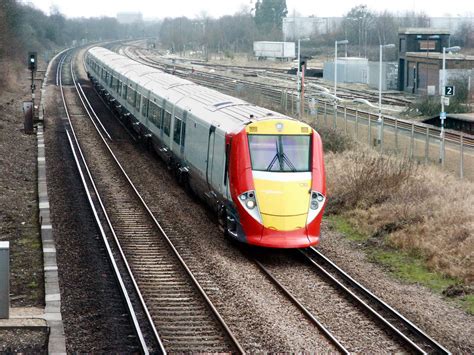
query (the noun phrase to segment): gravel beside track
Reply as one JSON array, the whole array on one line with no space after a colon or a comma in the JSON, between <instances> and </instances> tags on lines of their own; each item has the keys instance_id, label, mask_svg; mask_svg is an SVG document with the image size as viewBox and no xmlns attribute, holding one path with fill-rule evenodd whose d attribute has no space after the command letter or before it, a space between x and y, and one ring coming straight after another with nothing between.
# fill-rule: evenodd
<instances>
[{"instance_id":1,"label":"gravel beside track","mask_svg":"<svg viewBox=\"0 0 474 355\"><path fill-rule=\"evenodd\" d=\"M341 343L350 353L359 353L363 352L376 353L386 352L391 353L407 351L394 335L370 315L362 309L343 292L332 285L322 274L317 272L313 267L303 262L297 251L259 251L253 254L273 275L281 283L311 312L316 316Z\"/></svg>"},{"instance_id":2,"label":"gravel beside track","mask_svg":"<svg viewBox=\"0 0 474 355\"><path fill-rule=\"evenodd\" d=\"M359 245L328 229L327 225L323 224L323 237L319 250L334 261L354 278L367 287L377 296L381 298L405 316L442 345L453 353L473 354L474 349L474 316L468 314L452 302L448 302L439 295L422 286L403 282L388 274L386 270L379 266L370 262Z\"/></svg>"},{"instance_id":3,"label":"gravel beside track","mask_svg":"<svg viewBox=\"0 0 474 355\"><path fill-rule=\"evenodd\" d=\"M56 241L62 303L62 312L66 336L67 352L134 352L138 351L134 334L124 307L101 240L78 175L61 118L64 114L58 88L54 84L54 78L50 78L51 82L47 90L46 125L45 133L48 189L50 200L53 229Z\"/></svg>"},{"instance_id":4,"label":"gravel beside track","mask_svg":"<svg viewBox=\"0 0 474 355\"><path fill-rule=\"evenodd\" d=\"M156 216L219 310L247 351L284 352L324 352L330 349L327 341L275 288L254 264L250 263L237 244L224 238L216 225L214 216L194 197L189 196L174 180L172 175L155 155L133 142L100 101L86 81L82 81L83 88L112 136L118 157ZM88 207L73 163L60 118L63 114L58 109L61 105L55 88L48 92L47 122L45 135L48 166L48 184L55 236L57 241L59 270L68 351L89 352L136 352L132 331L114 285L97 231ZM321 250L377 294L394 306L452 351L470 353L474 348L472 337L473 318L422 287L400 283L389 276L380 268L368 262L363 253L357 251L353 245L325 227ZM357 330L345 323L340 325L332 312L331 297L323 298L316 309L337 326L347 327L347 338L357 337ZM371 344L366 347L355 344L356 351L365 353L378 348ZM77 66L84 76L81 62Z\"/></svg>"},{"instance_id":5,"label":"gravel beside track","mask_svg":"<svg viewBox=\"0 0 474 355\"><path fill-rule=\"evenodd\" d=\"M302 317L296 309L287 310L288 302L281 296L274 296L272 287L263 277L259 277L258 284L252 284L258 291L246 289L250 285L245 285L245 289L239 290L242 286L242 282L232 282L233 275L239 278L241 273L246 271L223 271L215 275L210 260L213 256L207 255L205 251L213 240L222 241L222 237L213 222L208 219L206 210L197 205L204 214L197 218L186 213L187 220L182 222L188 226L185 231L179 227L176 218L181 218L183 210L180 204L183 200L175 194L180 195L192 204L196 204L179 186L175 185L167 171L154 156L127 140L123 133L118 138L111 129L112 135L114 140L113 147L120 161L127 165L126 169L128 173L133 175L132 180L139 181L139 190L143 187L141 177L145 176L151 180L146 183L152 186L158 185L168 191L165 197L173 199L172 211L159 209L159 214L155 213L169 236L173 241L184 258L232 330L247 351L265 350L272 351L285 351L315 349L321 351L328 348L329 344L324 338L314 333L314 329L305 319L302 323ZM211 227L211 237L207 231L199 229L193 234L193 241L199 244L199 251L196 245L189 243L188 235L204 217L205 226ZM280 312L280 308L289 313L278 320L277 325L268 322L268 318L275 319ZM144 198L149 202L157 203L166 208L167 203L163 203L159 195L155 195L151 200ZM109 122L106 118L103 124L108 128L118 123L113 119ZM261 288L261 282L267 283L267 291L264 295L259 292ZM273 309L267 310L265 302L273 302ZM258 305L250 301L248 297L259 298ZM235 249L231 251L239 258L239 251ZM240 254L241 261L251 267ZM93 100L95 95L93 91L89 98ZM84 84L86 93L91 91ZM229 262L229 266L235 267L234 262ZM170 195L170 184L174 185ZM220 254L219 248L213 251ZM88 136L85 130L82 136ZM277 332L275 326L280 326ZM269 310L273 316L268 315ZM97 159L90 154L92 159ZM151 165L152 170L147 169Z\"/></svg>"}]
</instances>

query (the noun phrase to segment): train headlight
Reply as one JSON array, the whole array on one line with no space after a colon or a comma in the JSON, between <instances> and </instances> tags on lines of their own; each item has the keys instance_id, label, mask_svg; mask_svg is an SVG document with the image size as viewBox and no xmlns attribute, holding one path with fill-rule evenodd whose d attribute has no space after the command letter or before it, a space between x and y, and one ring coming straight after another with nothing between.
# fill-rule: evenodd
<instances>
[{"instance_id":1,"label":"train headlight","mask_svg":"<svg viewBox=\"0 0 474 355\"><path fill-rule=\"evenodd\" d=\"M316 191L311 191L310 195L311 195L309 208L307 220L307 224L311 223L318 215L321 211L325 203L326 199L324 195Z\"/></svg>"},{"instance_id":2,"label":"train headlight","mask_svg":"<svg viewBox=\"0 0 474 355\"><path fill-rule=\"evenodd\" d=\"M238 198L241 204L250 215L256 220L260 223L262 223L262 222L259 210L257 204L255 191L250 190L252 191L249 191L245 192L238 196Z\"/></svg>"}]
</instances>

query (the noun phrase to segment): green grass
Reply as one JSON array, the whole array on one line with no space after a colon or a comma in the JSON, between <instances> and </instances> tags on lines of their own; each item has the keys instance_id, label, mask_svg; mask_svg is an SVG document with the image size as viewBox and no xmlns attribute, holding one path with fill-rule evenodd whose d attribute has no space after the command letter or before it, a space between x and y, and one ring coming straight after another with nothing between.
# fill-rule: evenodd
<instances>
[{"instance_id":1,"label":"green grass","mask_svg":"<svg viewBox=\"0 0 474 355\"><path fill-rule=\"evenodd\" d=\"M422 258L410 255L406 253L393 249L385 250L375 249L368 254L373 260L389 269L394 275L403 280L424 285L435 291L440 293L448 287L459 283L459 281L451 278L445 277L439 273L431 271L426 267Z\"/></svg>"},{"instance_id":2,"label":"green grass","mask_svg":"<svg viewBox=\"0 0 474 355\"><path fill-rule=\"evenodd\" d=\"M438 293L441 293L450 286L461 284L459 280L447 277L437 272L430 271L427 267L423 258L419 255L411 254L386 246L381 247L365 245L366 251L371 260L385 267L393 274L400 279L407 282L420 284L425 286ZM348 239L357 243L366 242L370 237L362 233L352 226L343 215L331 215L324 218L329 222L330 227L342 234ZM463 308L470 314L474 314L474 295L470 294L457 299Z\"/></svg>"},{"instance_id":3,"label":"green grass","mask_svg":"<svg viewBox=\"0 0 474 355\"><path fill-rule=\"evenodd\" d=\"M348 239L358 243L367 241L369 238L369 236L361 233L350 224L343 216L337 215L330 215L324 217L330 224L330 226L348 238Z\"/></svg>"},{"instance_id":4,"label":"green grass","mask_svg":"<svg viewBox=\"0 0 474 355\"><path fill-rule=\"evenodd\" d=\"M474 315L474 295L467 295L461 298L461 303L462 305L467 311L469 313L472 315Z\"/></svg>"}]
</instances>

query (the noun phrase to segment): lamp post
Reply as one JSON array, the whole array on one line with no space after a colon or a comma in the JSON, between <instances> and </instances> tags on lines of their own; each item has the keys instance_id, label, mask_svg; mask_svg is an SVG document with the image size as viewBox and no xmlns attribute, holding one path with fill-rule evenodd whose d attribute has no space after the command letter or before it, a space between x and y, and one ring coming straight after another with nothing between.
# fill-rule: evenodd
<instances>
[{"instance_id":1,"label":"lamp post","mask_svg":"<svg viewBox=\"0 0 474 355\"><path fill-rule=\"evenodd\" d=\"M298 100L297 107L298 116L300 119L302 114L301 105L301 99L302 101L301 95L301 91L302 87L301 82L301 73L300 69L301 57L300 45L301 41L308 41L311 39L307 38L299 39L301 38L298 39L298 49L297 56L298 60L297 69L297 96Z\"/></svg>"},{"instance_id":2,"label":"lamp post","mask_svg":"<svg viewBox=\"0 0 474 355\"><path fill-rule=\"evenodd\" d=\"M441 125L440 140L440 162L444 167L444 155L445 151L444 142L445 133L444 126L444 120L446 119L445 104L445 97L446 75L446 51L451 52L456 52L462 49L458 46L451 47L443 47L442 58L442 65L441 98L441 106L440 121Z\"/></svg>"},{"instance_id":3,"label":"lamp post","mask_svg":"<svg viewBox=\"0 0 474 355\"><path fill-rule=\"evenodd\" d=\"M381 150L383 149L382 144L382 128L383 124L382 111L382 75L383 49L386 48L394 48L396 44L388 44L384 45L380 45L379 60L379 113L377 122L378 126L378 132L377 143L381 145Z\"/></svg>"},{"instance_id":4,"label":"lamp post","mask_svg":"<svg viewBox=\"0 0 474 355\"><path fill-rule=\"evenodd\" d=\"M338 47L336 47L340 44L347 44L350 42L347 40L344 40L340 41L335 41L335 52L334 71L334 96L338 97L337 96L337 51Z\"/></svg>"}]
</instances>

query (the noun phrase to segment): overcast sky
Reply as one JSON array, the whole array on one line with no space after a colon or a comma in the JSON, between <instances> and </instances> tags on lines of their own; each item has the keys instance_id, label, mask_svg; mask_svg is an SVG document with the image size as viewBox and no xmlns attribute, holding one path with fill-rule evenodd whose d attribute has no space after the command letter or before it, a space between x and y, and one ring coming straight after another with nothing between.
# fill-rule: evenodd
<instances>
[{"instance_id":1,"label":"overcast sky","mask_svg":"<svg viewBox=\"0 0 474 355\"><path fill-rule=\"evenodd\" d=\"M91 17L108 16L115 17L118 12L141 12L145 18L159 18L184 16L192 18L198 16L204 12L213 17L219 17L226 14L233 14L245 7L252 8L256 0L21 0L32 4L36 7L48 13L51 6L56 5L62 13L69 17ZM295 11L303 16L313 15L318 16L341 16L345 14L353 7L360 4L366 4L371 9L377 11L388 10L395 13L409 11L424 12L433 17L437 17L449 15L454 16L473 16L474 10L472 0L398 0L394 1L372 0L338 0L334 1L310 0L287 0L289 15Z\"/></svg>"}]
</instances>

